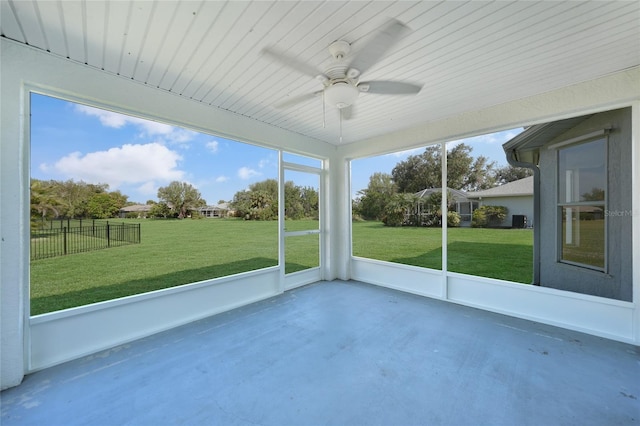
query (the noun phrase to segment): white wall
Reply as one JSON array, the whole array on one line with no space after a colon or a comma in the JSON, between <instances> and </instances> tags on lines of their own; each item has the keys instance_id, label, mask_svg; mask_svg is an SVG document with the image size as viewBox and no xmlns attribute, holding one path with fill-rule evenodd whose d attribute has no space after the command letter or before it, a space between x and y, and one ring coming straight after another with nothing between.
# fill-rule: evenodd
<instances>
[{"instance_id":1,"label":"white wall","mask_svg":"<svg viewBox=\"0 0 640 426\"><path fill-rule=\"evenodd\" d=\"M507 208L508 212L507 216L500 226L512 226L512 219L513 215L525 215L527 218L527 226L530 227L534 224L533 205L533 196L515 196L513 197L483 197L480 201L480 206L484 206L488 205L495 206L503 206Z\"/></svg>"}]
</instances>

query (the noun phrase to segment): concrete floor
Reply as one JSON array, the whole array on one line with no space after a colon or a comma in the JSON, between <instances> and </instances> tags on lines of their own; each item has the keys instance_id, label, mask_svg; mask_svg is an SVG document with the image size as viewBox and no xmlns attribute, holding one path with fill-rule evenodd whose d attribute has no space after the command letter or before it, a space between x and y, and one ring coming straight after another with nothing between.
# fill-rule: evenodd
<instances>
[{"instance_id":1,"label":"concrete floor","mask_svg":"<svg viewBox=\"0 0 640 426\"><path fill-rule=\"evenodd\" d=\"M163 424L210 425L479 425L627 425L640 423L640 348L626 344L364 284L340 281L319 283L294 290L283 295L27 376L21 386L2 392L1 425L159 425Z\"/></svg>"}]
</instances>

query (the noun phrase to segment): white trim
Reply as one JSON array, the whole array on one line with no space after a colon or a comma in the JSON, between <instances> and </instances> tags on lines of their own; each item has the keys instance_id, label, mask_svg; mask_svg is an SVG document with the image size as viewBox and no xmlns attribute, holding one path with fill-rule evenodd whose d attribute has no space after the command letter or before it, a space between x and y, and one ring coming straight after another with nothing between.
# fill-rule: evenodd
<instances>
[{"instance_id":1,"label":"white trim","mask_svg":"<svg viewBox=\"0 0 640 426\"><path fill-rule=\"evenodd\" d=\"M285 237L305 236L306 235L320 234L320 229L314 230L292 231L286 231L286 228L285 231Z\"/></svg>"},{"instance_id":2,"label":"white trim","mask_svg":"<svg viewBox=\"0 0 640 426\"><path fill-rule=\"evenodd\" d=\"M277 266L239 273L237 274L190 283L153 291L104 301L57 311L50 312L30 317L29 322L33 325L80 315L84 315L104 309L112 309L121 306L169 296L173 294L197 290L204 287L210 287L224 284L228 282L236 281L253 278L255 276L260 276L266 273L270 273L277 270Z\"/></svg>"},{"instance_id":3,"label":"white trim","mask_svg":"<svg viewBox=\"0 0 640 426\"><path fill-rule=\"evenodd\" d=\"M448 282L446 275L448 268L448 202L447 198L448 190L448 173L447 150L447 144L443 142L441 145L441 207L441 250L442 263L441 267L442 271L441 296L445 300L448 296Z\"/></svg>"},{"instance_id":4,"label":"white trim","mask_svg":"<svg viewBox=\"0 0 640 426\"><path fill-rule=\"evenodd\" d=\"M610 128L603 129L586 134L556 143L548 146L547 149L552 150L564 147L569 145L576 144L589 141L593 139L597 139L605 136L610 132Z\"/></svg>"},{"instance_id":5,"label":"white trim","mask_svg":"<svg viewBox=\"0 0 640 426\"><path fill-rule=\"evenodd\" d=\"M364 282L410 293L460 304L502 314L578 331L622 342L636 344L638 340L635 336L634 317L637 313L637 304L543 287L451 272L444 274L440 271L355 257L352 259L353 279ZM448 297L444 299L440 297L440 282L443 274L448 281Z\"/></svg>"},{"instance_id":6,"label":"white trim","mask_svg":"<svg viewBox=\"0 0 640 426\"><path fill-rule=\"evenodd\" d=\"M114 347L191 322L271 297L280 293L279 288L279 272L276 267L264 270L168 289L44 315L32 318L30 322L32 337L32 353L29 371L39 370L106 349Z\"/></svg>"},{"instance_id":7,"label":"white trim","mask_svg":"<svg viewBox=\"0 0 640 426\"><path fill-rule=\"evenodd\" d=\"M305 165L288 162L282 161L282 167L287 170L289 170L308 173L320 175L323 173L321 168Z\"/></svg>"},{"instance_id":8,"label":"white trim","mask_svg":"<svg viewBox=\"0 0 640 426\"><path fill-rule=\"evenodd\" d=\"M321 279L321 267L315 267L291 273L285 275L284 280L284 287L286 291L317 282Z\"/></svg>"}]
</instances>

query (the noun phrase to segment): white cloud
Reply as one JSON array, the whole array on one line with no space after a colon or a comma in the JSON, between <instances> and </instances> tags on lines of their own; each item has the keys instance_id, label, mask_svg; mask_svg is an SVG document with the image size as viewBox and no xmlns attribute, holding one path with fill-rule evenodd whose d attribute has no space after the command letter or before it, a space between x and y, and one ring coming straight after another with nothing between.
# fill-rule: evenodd
<instances>
[{"instance_id":1,"label":"white cloud","mask_svg":"<svg viewBox=\"0 0 640 426\"><path fill-rule=\"evenodd\" d=\"M67 177L92 183L107 183L112 191L123 184L143 184L139 187L150 191L151 186L155 187L155 181L166 182L174 180L181 180L184 176L184 172L178 169L178 162L182 159L179 154L158 143L148 143L150 144L138 145L128 144L103 151L94 152L83 155L77 151L60 159L51 166L45 165L45 167L51 167Z\"/></svg>"},{"instance_id":2,"label":"white cloud","mask_svg":"<svg viewBox=\"0 0 640 426\"><path fill-rule=\"evenodd\" d=\"M206 143L205 146L211 153L217 153L219 145L218 141L213 140Z\"/></svg>"},{"instance_id":3,"label":"white cloud","mask_svg":"<svg viewBox=\"0 0 640 426\"><path fill-rule=\"evenodd\" d=\"M152 137L157 136L162 138L169 142L178 143L185 143L191 141L197 136L197 132L166 124L113 112L83 105L76 104L74 109L78 112L90 116L97 117L103 126L119 129L128 124L136 126L141 132L141 137Z\"/></svg>"},{"instance_id":4,"label":"white cloud","mask_svg":"<svg viewBox=\"0 0 640 426\"><path fill-rule=\"evenodd\" d=\"M140 195L144 195L147 196L151 198L155 198L157 195L158 190L159 186L155 181L148 181L138 187L137 190Z\"/></svg>"},{"instance_id":5,"label":"white cloud","mask_svg":"<svg viewBox=\"0 0 640 426\"><path fill-rule=\"evenodd\" d=\"M253 178L251 177L256 177L261 175L261 173L247 167L241 167L238 171L238 175L241 179L246 180Z\"/></svg>"},{"instance_id":6,"label":"white cloud","mask_svg":"<svg viewBox=\"0 0 640 426\"><path fill-rule=\"evenodd\" d=\"M215 179L216 184L217 183L223 183L229 181L230 178L226 176L220 176Z\"/></svg>"},{"instance_id":7,"label":"white cloud","mask_svg":"<svg viewBox=\"0 0 640 426\"><path fill-rule=\"evenodd\" d=\"M424 148L413 148L415 149L411 149L387 154L387 156L394 156L392 157L402 158L421 153L424 151Z\"/></svg>"},{"instance_id":8,"label":"white cloud","mask_svg":"<svg viewBox=\"0 0 640 426\"><path fill-rule=\"evenodd\" d=\"M519 128L521 129L516 129L482 135L477 136L459 140L450 142L451 145L454 146L460 143L473 144L502 144L508 141L522 132L523 129Z\"/></svg>"}]
</instances>

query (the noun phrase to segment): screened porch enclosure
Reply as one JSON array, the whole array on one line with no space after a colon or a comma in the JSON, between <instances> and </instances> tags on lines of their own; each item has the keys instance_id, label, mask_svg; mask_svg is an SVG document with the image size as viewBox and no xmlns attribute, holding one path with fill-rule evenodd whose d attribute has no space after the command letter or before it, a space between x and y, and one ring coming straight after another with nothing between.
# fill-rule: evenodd
<instances>
[{"instance_id":1,"label":"screened porch enclosure","mask_svg":"<svg viewBox=\"0 0 640 426\"><path fill-rule=\"evenodd\" d=\"M360 423L540 423L566 422L621 423L638 422L640 318L640 268L640 190L640 27L638 2L254 2L2 1L0 45L2 91L0 125L0 279L2 423L41 422L134 423L138 420L243 424ZM273 150L278 156L277 174L282 187L286 168L313 173L321 190L317 227L288 230L282 214L277 221L277 256L270 266L40 315L30 313L30 114L30 93L41 94ZM427 268L357 257L353 254L351 164L356 159L401 153L432 145L446 150L447 143L472 136L619 109L631 109L630 190L630 265L625 271L633 295L626 301L460 273L449 269L446 225L440 235L440 266ZM323 83L303 71L264 58L264 48L277 48L324 74L331 60L326 46L342 38L358 49L396 19L412 29L366 68L362 82L399 81L421 89L415 96L395 97L359 92L356 108L348 112L322 104ZM286 164L285 153L315 158L321 165L296 168ZM276 104L306 94L305 103L290 109L277 109ZM309 252L314 264L301 269L295 256L303 250ZM445 160L441 191L447 188Z\"/></svg>"}]
</instances>

